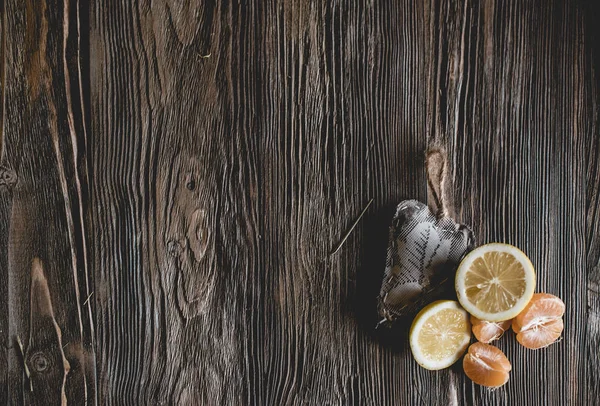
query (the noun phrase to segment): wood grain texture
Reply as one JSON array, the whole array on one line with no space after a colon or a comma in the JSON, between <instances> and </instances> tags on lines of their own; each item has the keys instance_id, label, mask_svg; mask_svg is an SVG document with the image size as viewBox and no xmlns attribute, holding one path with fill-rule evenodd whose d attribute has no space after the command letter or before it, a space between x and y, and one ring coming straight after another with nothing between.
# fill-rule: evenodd
<instances>
[{"instance_id":1,"label":"wood grain texture","mask_svg":"<svg viewBox=\"0 0 600 406\"><path fill-rule=\"evenodd\" d=\"M91 280L86 255L85 205L89 203L86 194L85 126L79 77L79 47L77 2L7 0L2 3L2 24L3 88L0 177L0 263L2 267L3 305L8 311L2 318L3 342L8 350L7 365L2 367L3 399L7 404L65 404L67 399L93 403L96 398L94 331L90 306L84 304Z\"/></svg>"},{"instance_id":2,"label":"wood grain texture","mask_svg":"<svg viewBox=\"0 0 600 406\"><path fill-rule=\"evenodd\" d=\"M590 355L586 360L588 374L587 387L588 399L590 403L597 402L600 397L600 358L595 355L600 347L600 71L600 38L592 26L600 17L600 4L595 4L587 8L586 21L586 28L591 37L585 44L587 48L586 59L592 68L593 83L583 89L583 96L588 110L580 112L589 118L583 122L584 128L589 137L585 147L587 154L587 181L586 200L587 219L586 236L587 260L587 311L588 317L586 337L587 344L586 351Z\"/></svg>"},{"instance_id":3,"label":"wood grain texture","mask_svg":"<svg viewBox=\"0 0 600 406\"><path fill-rule=\"evenodd\" d=\"M5 54L5 43L6 39L5 28L5 16L4 1L0 1L0 166L0 201L0 348L0 403L4 404L8 404L9 391L8 380L9 335L8 330L8 316L9 312L8 289L8 239L7 241L10 206L10 195L6 187L7 179L11 179L13 176L7 176L8 173L3 165L4 147L4 123L5 101L5 71L6 67Z\"/></svg>"},{"instance_id":4,"label":"wood grain texture","mask_svg":"<svg viewBox=\"0 0 600 406\"><path fill-rule=\"evenodd\" d=\"M161 1L120 4L104 1L93 8L92 54L97 56L92 73L94 153L94 229L102 228L94 243L99 292L100 378L104 400L142 400L147 403L206 402L273 404L449 404L517 404L586 403L586 364L573 354L586 345L586 304L582 299L568 300L566 339L545 352L529 353L508 341L502 344L516 367L507 389L489 393L468 383L458 369L433 374L419 369L408 355L403 337L373 338L371 312L383 264L389 209L402 198L427 196L422 158L427 142L446 141L451 152L460 219L472 225L481 241L501 240L522 246L540 270L540 288L568 298L586 297L586 226L584 124L590 113L581 93L592 78L584 57L582 11L572 4L499 2L439 2L412 4L312 2L188 3ZM376 204L337 256L327 254L371 196ZM537 385L541 374L549 390L526 390ZM128 341L118 340L127 331Z\"/></svg>"},{"instance_id":5,"label":"wood grain texture","mask_svg":"<svg viewBox=\"0 0 600 406\"><path fill-rule=\"evenodd\" d=\"M583 86L580 81L586 76L584 49L576 38L583 38L582 25L575 22L582 16L576 8L556 2L548 7L530 8L514 3L502 8L486 10L482 16L484 29L480 36L482 49L489 47L485 58L478 59L476 45L474 67L483 65L482 75L466 75L474 78L473 90L477 95L478 103L467 108L469 115L453 132L452 143L461 147L456 160L456 190L471 197L463 201L461 212L479 234L479 242L504 241L518 246L528 254L537 270L539 291L549 292L566 299L565 330L562 341L544 351L531 352L518 345L515 340L507 340L499 344L512 362L511 385L504 391L489 393L474 387L471 395L474 403L489 404L591 404L586 392L586 366L576 349L585 347L586 305L580 298L586 297L585 208L585 146L591 134L584 130L587 105L583 105ZM510 24L496 25L498 17L509 19ZM528 390L539 387L538 382L546 382L545 390ZM468 81L462 85L469 91L470 85ZM573 46L559 46L569 43Z\"/></svg>"},{"instance_id":6,"label":"wood grain texture","mask_svg":"<svg viewBox=\"0 0 600 406\"><path fill-rule=\"evenodd\" d=\"M379 405L594 405L600 396L600 292L600 169L598 55L592 6L558 0L307 1L250 0L246 1L112 0L0 0L0 24L2 83L0 142L0 335L0 404L136 404ZM433 373L420 368L409 354L406 319L390 330L376 331L376 298L383 274L389 224L396 204L406 198L427 199L424 157L428 144L444 144L449 153L456 219L472 226L479 243L502 241L517 245L529 255L539 274L539 289L566 299L564 340L543 351L526 351L509 334L498 344L513 364L510 382L493 393L469 382L459 366ZM338 253L331 252L371 197L375 200Z\"/></svg>"}]
</instances>

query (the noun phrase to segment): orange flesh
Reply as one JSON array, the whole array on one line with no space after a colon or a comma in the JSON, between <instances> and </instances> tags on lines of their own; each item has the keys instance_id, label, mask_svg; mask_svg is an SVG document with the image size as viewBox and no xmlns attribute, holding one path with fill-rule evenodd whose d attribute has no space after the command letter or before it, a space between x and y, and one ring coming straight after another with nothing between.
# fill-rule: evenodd
<instances>
[{"instance_id":1,"label":"orange flesh","mask_svg":"<svg viewBox=\"0 0 600 406\"><path fill-rule=\"evenodd\" d=\"M558 297L548 294L542 293L534 294L531 301L519 315L513 320L512 327L517 336L517 341L527 348L532 349L536 349L543 348L555 342L560 336L564 328L562 319L565 309L565 305Z\"/></svg>"},{"instance_id":2,"label":"orange flesh","mask_svg":"<svg viewBox=\"0 0 600 406\"><path fill-rule=\"evenodd\" d=\"M470 320L472 325L472 331L475 336L477 340L483 343L489 343L495 340L497 340L503 335L505 331L509 329L511 325L511 320L500 322L490 322L481 320L474 316L471 316Z\"/></svg>"},{"instance_id":3,"label":"orange flesh","mask_svg":"<svg viewBox=\"0 0 600 406\"><path fill-rule=\"evenodd\" d=\"M463 360L463 368L466 374L474 383L488 387L498 387L503 385L509 380L509 373L511 369L511 365L509 361L501 350L491 345L482 343L475 343L470 346L467 354Z\"/></svg>"}]
</instances>

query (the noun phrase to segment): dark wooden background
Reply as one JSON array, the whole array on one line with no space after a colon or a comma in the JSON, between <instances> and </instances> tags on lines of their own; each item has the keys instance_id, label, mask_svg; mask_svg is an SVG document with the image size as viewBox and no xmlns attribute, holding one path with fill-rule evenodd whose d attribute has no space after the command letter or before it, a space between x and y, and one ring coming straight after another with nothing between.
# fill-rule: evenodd
<instances>
[{"instance_id":1,"label":"dark wooden background","mask_svg":"<svg viewBox=\"0 0 600 406\"><path fill-rule=\"evenodd\" d=\"M0 404L275 405L600 405L600 161L597 17L595 9L582 2L542 0L308 1L58 0L0 0L0 111ZM458 220L471 225L479 242L503 241L519 246L531 257L539 276L539 290L562 296L566 304L564 339L546 350L534 352L520 348L511 332L498 344L513 364L511 379L504 388L492 392L472 384L457 366L439 373L422 370L410 356L404 324L390 331L375 332L375 300L383 271L388 227L395 205L405 198L427 199L423 153L432 141L447 145ZM339 252L330 253L371 197L375 201Z\"/></svg>"}]
</instances>

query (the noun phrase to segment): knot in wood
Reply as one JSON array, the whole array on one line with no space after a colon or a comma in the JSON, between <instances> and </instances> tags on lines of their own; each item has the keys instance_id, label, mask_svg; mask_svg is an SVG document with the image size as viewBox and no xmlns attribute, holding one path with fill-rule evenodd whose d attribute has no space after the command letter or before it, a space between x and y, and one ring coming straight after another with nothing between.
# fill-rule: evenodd
<instances>
[{"instance_id":1,"label":"knot in wood","mask_svg":"<svg viewBox=\"0 0 600 406\"><path fill-rule=\"evenodd\" d=\"M50 358L46 356L43 352L38 352L33 354L30 358L31 369L36 372L43 373L49 370L52 364Z\"/></svg>"},{"instance_id":2,"label":"knot in wood","mask_svg":"<svg viewBox=\"0 0 600 406\"><path fill-rule=\"evenodd\" d=\"M187 238L191 249L197 262L199 262L205 255L208 247L210 236L210 232L208 226L208 219L205 211L201 209L197 209L192 213L187 233Z\"/></svg>"},{"instance_id":3,"label":"knot in wood","mask_svg":"<svg viewBox=\"0 0 600 406\"><path fill-rule=\"evenodd\" d=\"M179 241L175 240L169 240L167 244L167 251L169 255L170 256L176 258L174 257L179 257L183 251L183 247Z\"/></svg>"},{"instance_id":4,"label":"knot in wood","mask_svg":"<svg viewBox=\"0 0 600 406\"><path fill-rule=\"evenodd\" d=\"M12 187L16 184L17 180L17 177L15 172L11 169L4 166L0 166L0 186L6 185L8 187Z\"/></svg>"}]
</instances>

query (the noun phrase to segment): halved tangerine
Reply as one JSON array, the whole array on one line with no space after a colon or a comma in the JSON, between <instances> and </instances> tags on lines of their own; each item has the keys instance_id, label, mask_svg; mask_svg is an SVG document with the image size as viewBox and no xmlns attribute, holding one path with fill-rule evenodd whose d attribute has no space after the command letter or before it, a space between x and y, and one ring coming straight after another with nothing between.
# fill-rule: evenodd
<instances>
[{"instance_id":1,"label":"halved tangerine","mask_svg":"<svg viewBox=\"0 0 600 406\"><path fill-rule=\"evenodd\" d=\"M501 350L491 345L477 342L473 344L469 347L468 351L463 360L463 368L466 374L474 383L488 387L498 387L503 385L509 380L509 373L512 367L510 362Z\"/></svg>"},{"instance_id":2,"label":"halved tangerine","mask_svg":"<svg viewBox=\"0 0 600 406\"><path fill-rule=\"evenodd\" d=\"M517 340L525 347L531 349L538 349L546 347L555 342L560 336L564 327L562 317L565 311L565 305L560 298L550 294L544 293L538 293L533 295L532 299L521 313L513 320L512 325L513 330L517 335Z\"/></svg>"}]
</instances>

